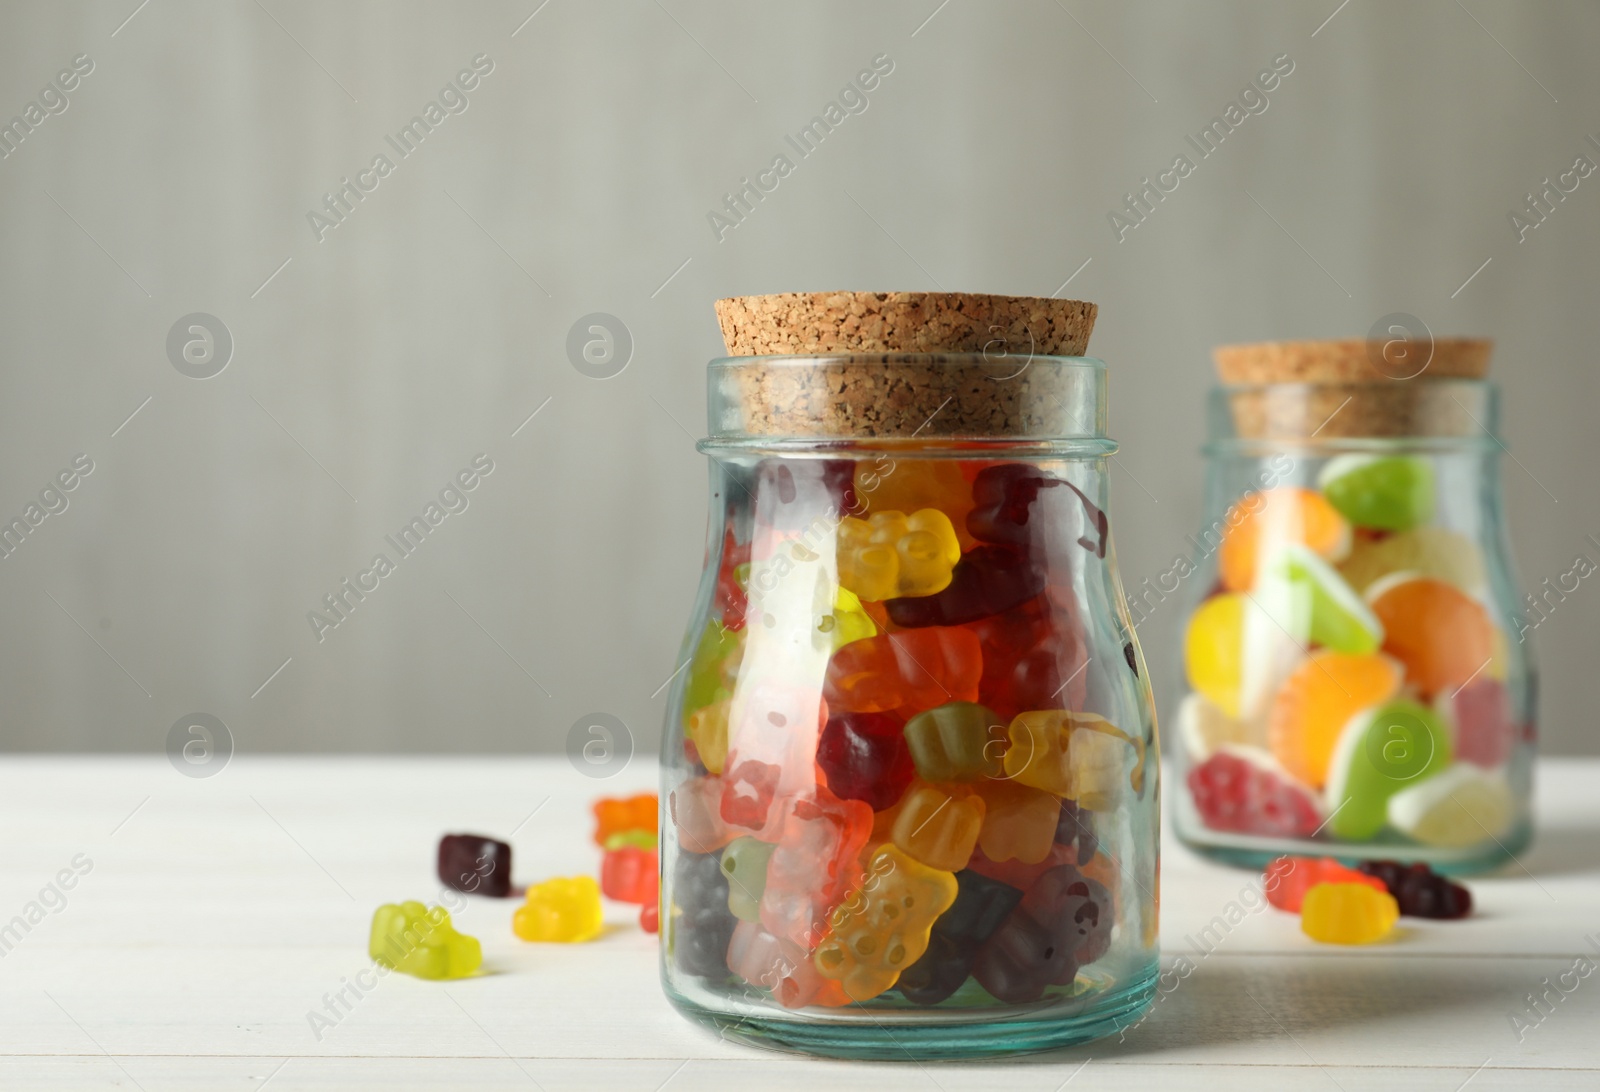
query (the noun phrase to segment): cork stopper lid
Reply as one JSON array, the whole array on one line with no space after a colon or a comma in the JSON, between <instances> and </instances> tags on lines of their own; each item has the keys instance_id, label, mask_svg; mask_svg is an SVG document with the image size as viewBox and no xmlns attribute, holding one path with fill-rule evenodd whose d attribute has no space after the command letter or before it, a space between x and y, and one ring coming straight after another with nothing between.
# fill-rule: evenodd
<instances>
[{"instance_id":1,"label":"cork stopper lid","mask_svg":"<svg viewBox=\"0 0 1600 1092\"><path fill-rule=\"evenodd\" d=\"M714 364L711 374L711 427L717 437L817 439L1056 439L1103 436L1105 368L1097 361L1076 360L1085 352L1098 308L1093 303L1049 298L941 293L827 292L737 297L716 301L716 312L731 358Z\"/></svg>"},{"instance_id":2,"label":"cork stopper lid","mask_svg":"<svg viewBox=\"0 0 1600 1092\"><path fill-rule=\"evenodd\" d=\"M1463 389L1486 377L1493 343L1489 338L1429 337L1410 340L1352 339L1272 342L1217 347L1212 351L1238 438L1272 440L1473 436L1481 429L1463 402Z\"/></svg>"}]
</instances>

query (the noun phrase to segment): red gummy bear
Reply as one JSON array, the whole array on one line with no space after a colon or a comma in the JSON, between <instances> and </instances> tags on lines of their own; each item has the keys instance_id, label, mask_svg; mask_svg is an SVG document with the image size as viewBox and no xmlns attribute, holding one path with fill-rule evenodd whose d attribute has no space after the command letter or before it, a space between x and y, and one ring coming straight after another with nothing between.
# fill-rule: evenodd
<instances>
[{"instance_id":1,"label":"red gummy bear","mask_svg":"<svg viewBox=\"0 0 1600 1092\"><path fill-rule=\"evenodd\" d=\"M865 802L840 799L820 786L814 798L796 801L784 819L782 834L769 857L765 885L759 905L761 924L770 933L811 951L827 927L827 916L842 899L859 872L859 856L872 830L873 811Z\"/></svg>"},{"instance_id":2,"label":"red gummy bear","mask_svg":"<svg viewBox=\"0 0 1600 1092\"><path fill-rule=\"evenodd\" d=\"M887 809L900 799L914 776L915 767L905 740L902 719L882 713L854 713L844 712L831 718L821 734L816 760L827 779L829 789L839 798L865 801L875 812Z\"/></svg>"},{"instance_id":3,"label":"red gummy bear","mask_svg":"<svg viewBox=\"0 0 1600 1092\"><path fill-rule=\"evenodd\" d=\"M841 712L881 712L902 709L914 713L953 701L976 701L984 658L977 635L963 628L932 627L908 632L886 633L849 643L833 654L823 688L828 708Z\"/></svg>"},{"instance_id":4,"label":"red gummy bear","mask_svg":"<svg viewBox=\"0 0 1600 1092\"><path fill-rule=\"evenodd\" d=\"M978 636L983 650L983 671L979 686L979 701L997 713L1005 724L1022 712L1049 709L1083 710L1086 693L1088 656L1086 635L1073 610L1052 609L1044 598L1035 598L1009 611L974 622L965 627Z\"/></svg>"},{"instance_id":5,"label":"red gummy bear","mask_svg":"<svg viewBox=\"0 0 1600 1092\"><path fill-rule=\"evenodd\" d=\"M646 905L656 901L659 881L656 851L627 845L605 851L601 869L601 889L604 896L618 901Z\"/></svg>"},{"instance_id":6,"label":"red gummy bear","mask_svg":"<svg viewBox=\"0 0 1600 1092\"><path fill-rule=\"evenodd\" d=\"M719 815L728 823L752 829L760 829L766 824L781 773L780 766L747 759L725 773Z\"/></svg>"},{"instance_id":7,"label":"red gummy bear","mask_svg":"<svg viewBox=\"0 0 1600 1092\"><path fill-rule=\"evenodd\" d=\"M1239 752L1223 749L1188 772L1187 783L1195 806L1206 826L1216 830L1280 837L1309 837L1324 823L1320 808L1311 791L1269 765Z\"/></svg>"},{"instance_id":8,"label":"red gummy bear","mask_svg":"<svg viewBox=\"0 0 1600 1092\"><path fill-rule=\"evenodd\" d=\"M740 565L749 565L751 553L751 543L737 544L731 525L725 531L715 594L714 607L725 629L731 631L743 630L746 621L747 595L745 588L740 584L736 570Z\"/></svg>"},{"instance_id":9,"label":"red gummy bear","mask_svg":"<svg viewBox=\"0 0 1600 1092\"><path fill-rule=\"evenodd\" d=\"M1344 866L1332 858L1318 858L1283 856L1272 861L1265 869L1263 887L1269 903L1279 909L1295 913L1300 913L1305 893L1313 886L1323 883L1358 883L1383 891L1387 890L1382 880Z\"/></svg>"}]
</instances>

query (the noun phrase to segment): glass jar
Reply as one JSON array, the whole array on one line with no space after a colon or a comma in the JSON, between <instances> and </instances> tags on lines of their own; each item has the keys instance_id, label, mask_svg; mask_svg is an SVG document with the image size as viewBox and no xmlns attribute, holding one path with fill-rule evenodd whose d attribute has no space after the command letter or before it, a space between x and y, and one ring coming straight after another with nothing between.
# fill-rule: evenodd
<instances>
[{"instance_id":1,"label":"glass jar","mask_svg":"<svg viewBox=\"0 0 1600 1092\"><path fill-rule=\"evenodd\" d=\"M1256 867L1281 854L1331 855L1349 862L1376 857L1425 862L1441 872L1488 869L1521 850L1529 841L1535 702L1535 670L1515 614L1517 602L1501 496L1496 389L1480 379L1434 379L1410 383L1282 384L1219 387L1211 394L1205 511L1189 581L1198 594L1184 634L1176 829L1185 843L1219 859Z\"/></svg>"},{"instance_id":2,"label":"glass jar","mask_svg":"<svg viewBox=\"0 0 1600 1092\"><path fill-rule=\"evenodd\" d=\"M667 997L687 1016L751 1044L855 1058L968 1057L1051 1049L1125 1028L1151 1001L1157 972L1158 752L1152 697L1117 575L1108 519L1104 365L1095 359L1040 357L996 367L976 354L724 358L709 366L711 511L707 558L663 732L662 980Z\"/></svg>"}]
</instances>

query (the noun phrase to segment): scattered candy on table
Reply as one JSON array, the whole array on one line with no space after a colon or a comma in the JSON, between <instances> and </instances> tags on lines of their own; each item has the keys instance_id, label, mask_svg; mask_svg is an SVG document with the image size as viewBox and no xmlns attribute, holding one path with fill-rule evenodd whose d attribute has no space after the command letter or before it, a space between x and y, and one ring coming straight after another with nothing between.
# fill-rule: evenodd
<instances>
[{"instance_id":1,"label":"scattered candy on table","mask_svg":"<svg viewBox=\"0 0 1600 1092\"><path fill-rule=\"evenodd\" d=\"M1356 883L1365 884L1379 890L1386 890L1382 880L1355 869L1347 868L1330 857L1316 858L1286 856L1275 859L1264 871L1264 889L1269 903L1276 908L1299 914L1306 892L1313 886L1323 883Z\"/></svg>"},{"instance_id":2,"label":"scattered candy on table","mask_svg":"<svg viewBox=\"0 0 1600 1092\"><path fill-rule=\"evenodd\" d=\"M590 876L577 876L549 880L528 886L525 905L516 909L513 918L513 932L525 941L573 943L591 940L602 932L603 918L599 884Z\"/></svg>"},{"instance_id":3,"label":"scattered candy on table","mask_svg":"<svg viewBox=\"0 0 1600 1092\"><path fill-rule=\"evenodd\" d=\"M369 954L376 962L393 970L425 979L451 979L473 975L482 964L481 944L477 939L457 932L451 922L448 912L437 906L429 908L416 900L397 904L384 904L375 911L370 930Z\"/></svg>"},{"instance_id":4,"label":"scattered candy on table","mask_svg":"<svg viewBox=\"0 0 1600 1092\"><path fill-rule=\"evenodd\" d=\"M1364 883L1316 883L1305 892L1301 910L1301 929L1312 939L1325 943L1348 944L1368 944L1382 939L1390 933L1399 917L1399 908L1393 896Z\"/></svg>"},{"instance_id":5,"label":"scattered candy on table","mask_svg":"<svg viewBox=\"0 0 1600 1092\"><path fill-rule=\"evenodd\" d=\"M596 827L593 839L596 844L603 846L608 838L617 833L640 830L654 834L658 832L659 816L659 801L656 793L643 793L627 798L603 798L594 802L592 807L596 820Z\"/></svg>"},{"instance_id":6,"label":"scattered candy on table","mask_svg":"<svg viewBox=\"0 0 1600 1092\"><path fill-rule=\"evenodd\" d=\"M455 890L495 897L507 897L511 892L511 847L506 843L480 835L466 834L450 834L441 838L438 848L438 876L442 883Z\"/></svg>"}]
</instances>

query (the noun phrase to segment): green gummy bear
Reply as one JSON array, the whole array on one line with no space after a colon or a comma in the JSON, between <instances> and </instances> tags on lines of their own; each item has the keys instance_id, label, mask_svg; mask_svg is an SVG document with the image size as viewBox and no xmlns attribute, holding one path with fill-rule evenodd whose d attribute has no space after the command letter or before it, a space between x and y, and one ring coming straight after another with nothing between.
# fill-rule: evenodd
<instances>
[{"instance_id":1,"label":"green gummy bear","mask_svg":"<svg viewBox=\"0 0 1600 1092\"><path fill-rule=\"evenodd\" d=\"M974 781L982 777L1003 777L1002 746L989 746L1005 730L996 713L981 704L957 700L917 714L904 726L904 734L919 776L929 782Z\"/></svg>"},{"instance_id":2,"label":"green gummy bear","mask_svg":"<svg viewBox=\"0 0 1600 1092\"><path fill-rule=\"evenodd\" d=\"M725 848L721 857L721 868L728 881L728 908L738 919L757 923L760 919L759 902L765 890L768 860L776 846L749 836L736 839Z\"/></svg>"},{"instance_id":3,"label":"green gummy bear","mask_svg":"<svg viewBox=\"0 0 1600 1092\"><path fill-rule=\"evenodd\" d=\"M1332 814L1326 826L1333 837L1358 841L1371 839L1386 825L1389 798L1445 769L1451 763L1452 749L1449 735L1440 717L1432 710L1413 701L1401 700L1356 715L1344 728L1333 752L1326 795Z\"/></svg>"},{"instance_id":4,"label":"green gummy bear","mask_svg":"<svg viewBox=\"0 0 1600 1092\"><path fill-rule=\"evenodd\" d=\"M397 904L383 904L374 913L369 944L369 956L379 964L416 977L435 980L465 977L475 973L482 964L481 946L478 939L458 933L451 923L448 912L437 906L430 909L413 900Z\"/></svg>"},{"instance_id":5,"label":"green gummy bear","mask_svg":"<svg viewBox=\"0 0 1600 1092\"><path fill-rule=\"evenodd\" d=\"M742 658L744 636L743 631L728 630L713 618L707 622L698 639L692 654L684 694L684 710L686 714L710 705L720 699L730 696L730 676L735 673Z\"/></svg>"},{"instance_id":6,"label":"green gummy bear","mask_svg":"<svg viewBox=\"0 0 1600 1092\"><path fill-rule=\"evenodd\" d=\"M1409 456L1345 455L1329 460L1319 476L1319 485L1330 504L1355 526L1382 530L1403 531L1426 523L1432 518L1434 502L1434 478L1431 466L1425 459Z\"/></svg>"}]
</instances>

